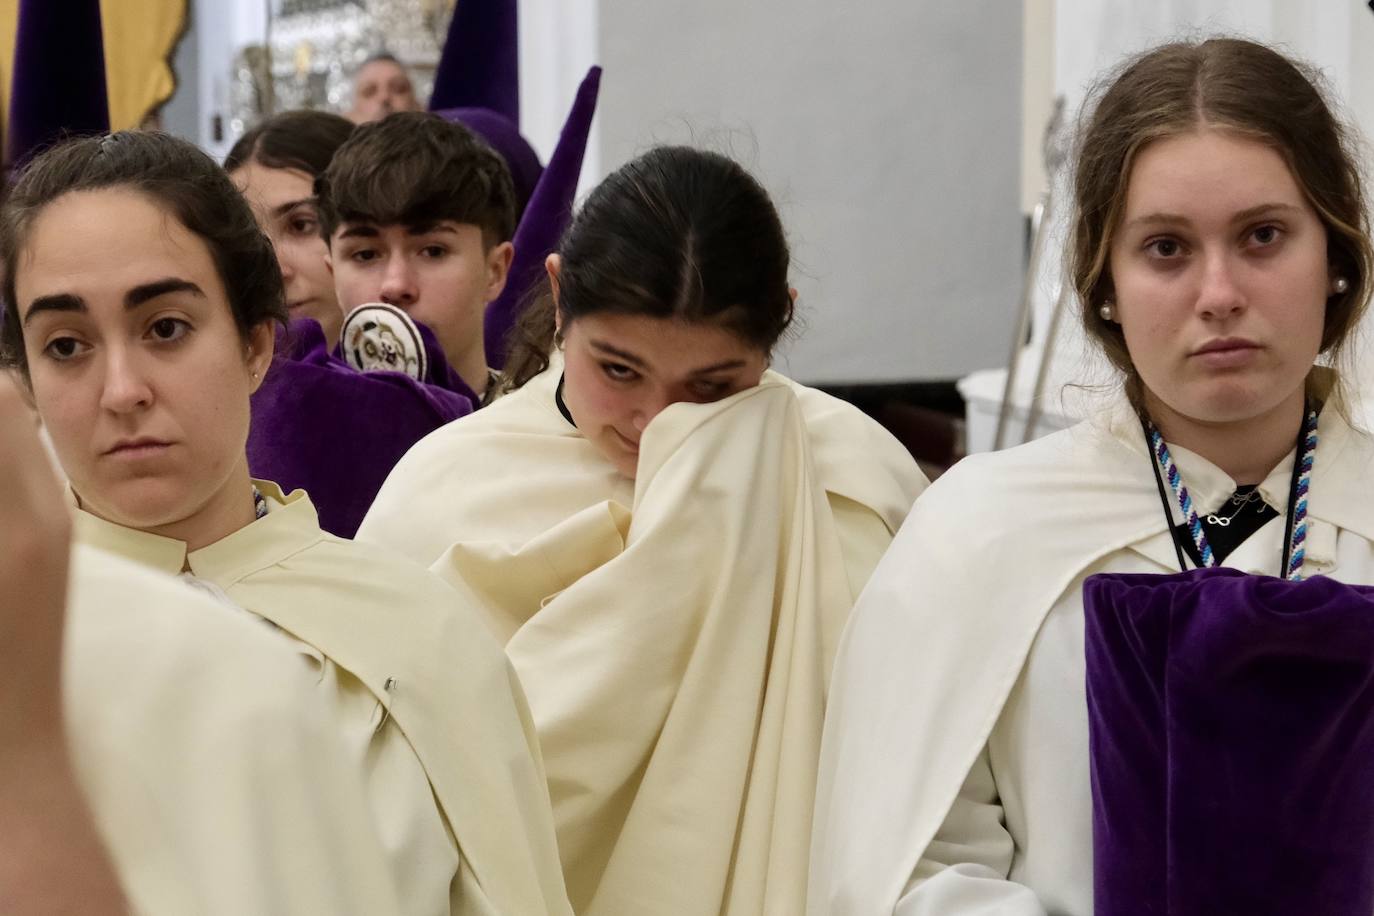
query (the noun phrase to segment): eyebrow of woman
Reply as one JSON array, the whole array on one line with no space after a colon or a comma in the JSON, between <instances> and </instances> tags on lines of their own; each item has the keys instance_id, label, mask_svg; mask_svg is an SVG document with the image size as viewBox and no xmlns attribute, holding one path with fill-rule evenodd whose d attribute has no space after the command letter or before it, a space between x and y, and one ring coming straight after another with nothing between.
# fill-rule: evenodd
<instances>
[{"instance_id":1,"label":"eyebrow of woman","mask_svg":"<svg viewBox=\"0 0 1374 916\"><path fill-rule=\"evenodd\" d=\"M287 215L297 208L305 206L317 206L319 198L315 196L309 196L284 202L274 207L271 214L275 217L281 217Z\"/></svg>"},{"instance_id":2,"label":"eyebrow of woman","mask_svg":"<svg viewBox=\"0 0 1374 916\"><path fill-rule=\"evenodd\" d=\"M603 355L618 359L636 368L648 368L648 364L641 358L630 352L611 345L603 341L592 339L589 345ZM715 372L736 369L745 366L745 360L736 358L692 370L687 374L692 375L703 375Z\"/></svg>"},{"instance_id":3,"label":"eyebrow of woman","mask_svg":"<svg viewBox=\"0 0 1374 916\"><path fill-rule=\"evenodd\" d=\"M1232 223L1244 223L1259 216L1299 211L1299 207L1288 203L1268 202L1244 209L1230 218ZM1144 224L1175 225L1188 225L1190 221L1187 216L1163 212L1155 212L1135 217L1126 223L1127 227Z\"/></svg>"},{"instance_id":4,"label":"eyebrow of woman","mask_svg":"<svg viewBox=\"0 0 1374 916\"><path fill-rule=\"evenodd\" d=\"M156 298L173 293L187 293L205 299L205 292L192 281L174 277L168 277L135 286L126 292L124 298L125 310L132 310ZM26 327L36 316L44 312L85 312L89 310L83 297L70 293L60 293L36 297L26 311L23 322Z\"/></svg>"}]
</instances>

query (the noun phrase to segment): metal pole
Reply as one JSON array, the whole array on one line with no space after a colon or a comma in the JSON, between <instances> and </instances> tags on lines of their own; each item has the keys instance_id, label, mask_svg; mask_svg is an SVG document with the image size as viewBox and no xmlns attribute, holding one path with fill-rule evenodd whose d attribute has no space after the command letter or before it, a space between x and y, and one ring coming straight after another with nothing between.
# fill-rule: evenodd
<instances>
[{"instance_id":1,"label":"metal pole","mask_svg":"<svg viewBox=\"0 0 1374 916\"><path fill-rule=\"evenodd\" d=\"M1021 293L1004 386L993 443L993 451L1000 450L1005 446L1013 403L1013 395L1022 351L1030 329L1033 295L1039 275L1039 266L1045 242L1049 229L1052 210L1052 195L1048 190L1037 204L1032 214L1031 249Z\"/></svg>"},{"instance_id":2,"label":"metal pole","mask_svg":"<svg viewBox=\"0 0 1374 916\"><path fill-rule=\"evenodd\" d=\"M1034 436L1034 429L1043 411L1041 402L1050 367L1052 360L1062 316L1072 292L1068 277L1065 277L1051 313L1047 334L1028 410L1027 422L1023 432L1022 442L1029 442Z\"/></svg>"}]
</instances>

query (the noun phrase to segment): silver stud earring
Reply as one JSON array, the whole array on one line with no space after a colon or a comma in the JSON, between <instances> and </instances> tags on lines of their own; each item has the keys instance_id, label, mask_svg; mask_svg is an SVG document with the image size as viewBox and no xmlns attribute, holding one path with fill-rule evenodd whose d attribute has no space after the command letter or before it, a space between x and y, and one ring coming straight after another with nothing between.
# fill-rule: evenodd
<instances>
[{"instance_id":1,"label":"silver stud earring","mask_svg":"<svg viewBox=\"0 0 1374 916\"><path fill-rule=\"evenodd\" d=\"M1101 318L1105 321L1111 322L1115 320L1115 310L1113 305L1110 301L1106 301L1098 310Z\"/></svg>"},{"instance_id":2,"label":"silver stud earring","mask_svg":"<svg viewBox=\"0 0 1374 916\"><path fill-rule=\"evenodd\" d=\"M1343 277L1337 277L1333 282L1332 287L1335 294L1342 294L1348 291L1349 287L1349 281Z\"/></svg>"}]
</instances>

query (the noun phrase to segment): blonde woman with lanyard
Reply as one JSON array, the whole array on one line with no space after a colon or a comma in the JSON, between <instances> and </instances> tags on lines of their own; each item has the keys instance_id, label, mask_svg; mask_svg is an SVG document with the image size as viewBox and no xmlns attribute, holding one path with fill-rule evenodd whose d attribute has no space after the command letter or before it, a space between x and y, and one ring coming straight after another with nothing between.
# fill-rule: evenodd
<instances>
[{"instance_id":1,"label":"blonde woman with lanyard","mask_svg":"<svg viewBox=\"0 0 1374 916\"><path fill-rule=\"evenodd\" d=\"M1237 682L1248 652L1272 643L1292 599L1321 616L1332 590L1374 583L1374 444L1348 422L1347 379L1317 365L1346 353L1369 293L1371 253L1352 141L1303 70L1269 48L1237 39L1163 46L1129 62L1105 87L1085 125L1076 175L1071 271L1089 333L1125 377L1124 392L1110 414L1017 449L966 459L923 495L856 607L838 654L823 748L809 904L811 914L1105 914L1166 911L1150 894L1168 894L1169 913L1270 912L1284 887L1308 880L1283 826L1259 821L1277 811L1322 854L1336 858L1347 838L1300 826L1298 813L1326 819L1331 805L1290 808L1258 790L1271 769L1297 777L1286 785L1323 783L1350 769L1325 756L1327 772L1281 768L1292 742L1255 743L1267 751L1236 761L1232 753L1263 730L1263 712L1327 722L1328 709L1283 692L1304 677ZM1258 840L1288 849L1287 868L1236 867ZM1123 784L1139 788L1135 822L1121 818ZM1323 891L1306 898L1325 902L1289 912L1342 912ZM1243 904L1237 883L1276 894ZM1367 629L1347 622L1347 640L1364 647ZM1181 693L1206 673L1218 690ZM1190 710L1213 724L1185 728ZM1143 706L1120 702L1130 684ZM1189 843L1189 830L1210 840L1203 849ZM1239 715L1252 731L1229 731ZM1342 869L1350 880L1369 868Z\"/></svg>"},{"instance_id":2,"label":"blonde woman with lanyard","mask_svg":"<svg viewBox=\"0 0 1374 916\"><path fill-rule=\"evenodd\" d=\"M273 322L283 315L282 282L269 240L258 229L248 205L219 166L188 142L146 131L74 140L36 157L17 182L2 210L5 301L0 348L27 383L78 502L77 540L188 580L207 593L279 630L319 679L321 690L339 705L348 750L366 774L371 811L405 913L567 912L547 795L523 696L503 652L470 609L434 576L383 549L325 535L306 493L284 494L268 481L250 481L245 454L250 397L272 358Z\"/></svg>"}]
</instances>

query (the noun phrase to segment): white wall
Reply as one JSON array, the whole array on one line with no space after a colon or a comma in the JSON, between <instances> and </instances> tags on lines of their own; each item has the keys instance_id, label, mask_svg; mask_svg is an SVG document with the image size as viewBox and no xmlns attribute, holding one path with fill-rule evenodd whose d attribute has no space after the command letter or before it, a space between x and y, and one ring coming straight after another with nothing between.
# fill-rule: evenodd
<instances>
[{"instance_id":1,"label":"white wall","mask_svg":"<svg viewBox=\"0 0 1374 916\"><path fill-rule=\"evenodd\" d=\"M599 0L520 0L518 11L520 63L521 130L544 162L554 150L578 86L591 66L599 62L598 41ZM595 121L584 159L582 192L590 187L603 173L600 167L599 133Z\"/></svg>"},{"instance_id":2,"label":"white wall","mask_svg":"<svg viewBox=\"0 0 1374 916\"><path fill-rule=\"evenodd\" d=\"M1099 72L1126 56L1170 39L1229 33L1273 44L1320 67L1343 103L1351 104L1351 112L1367 129L1374 128L1374 87L1368 79L1374 68L1368 61L1374 51L1374 18L1366 4L1357 0L1171 0L1146 4L1131 0L1056 0L1056 87L1073 101L1081 101L1083 90Z\"/></svg>"},{"instance_id":3,"label":"white wall","mask_svg":"<svg viewBox=\"0 0 1374 916\"><path fill-rule=\"evenodd\" d=\"M806 334L784 354L782 368L805 381L871 381L950 378L1005 359L1023 252L1020 201L1021 12L1002 0L925 0L840 4L830 0L697 0L687 3L599 0L599 56L605 68L600 115L601 166L607 172L656 142L693 142L733 154L756 173L778 202L791 237Z\"/></svg>"},{"instance_id":4,"label":"white wall","mask_svg":"<svg viewBox=\"0 0 1374 916\"><path fill-rule=\"evenodd\" d=\"M1054 42L1056 29L1055 16L1055 0L1023 0L1022 111L1021 125L1022 135L1021 205L1023 212L1030 213L1040 200L1048 185L1043 152L1046 125L1052 116L1055 96Z\"/></svg>"},{"instance_id":5,"label":"white wall","mask_svg":"<svg viewBox=\"0 0 1374 916\"><path fill-rule=\"evenodd\" d=\"M266 5L260 0L193 0L189 7L194 30L186 39L198 41L198 60L196 94L198 115L198 131L194 139L216 159L221 160L231 147L234 138L229 136L230 90L234 57L243 46L264 42L267 29ZM222 138L217 140L212 129L217 116L222 119Z\"/></svg>"}]
</instances>

